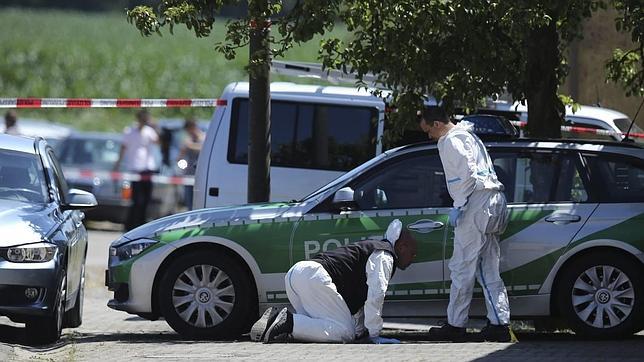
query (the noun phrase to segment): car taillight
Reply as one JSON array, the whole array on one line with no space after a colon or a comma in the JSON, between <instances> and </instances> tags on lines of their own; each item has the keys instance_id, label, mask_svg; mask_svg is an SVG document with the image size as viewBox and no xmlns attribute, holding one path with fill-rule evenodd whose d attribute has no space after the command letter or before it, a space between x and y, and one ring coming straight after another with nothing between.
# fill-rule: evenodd
<instances>
[{"instance_id":1,"label":"car taillight","mask_svg":"<svg viewBox=\"0 0 644 362\"><path fill-rule=\"evenodd\" d=\"M122 199L127 200L131 199L132 195L132 193L131 184L128 182L123 182L121 186L121 195Z\"/></svg>"}]
</instances>

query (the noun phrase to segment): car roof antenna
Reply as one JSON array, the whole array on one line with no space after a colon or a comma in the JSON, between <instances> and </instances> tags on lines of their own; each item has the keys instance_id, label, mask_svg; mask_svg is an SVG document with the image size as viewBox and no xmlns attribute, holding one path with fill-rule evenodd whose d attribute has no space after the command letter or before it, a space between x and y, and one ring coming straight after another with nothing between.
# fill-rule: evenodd
<instances>
[{"instance_id":1,"label":"car roof antenna","mask_svg":"<svg viewBox=\"0 0 644 362\"><path fill-rule=\"evenodd\" d=\"M634 142L634 140L630 139L629 136L634 123L635 123L636 120L638 115L641 110L643 105L644 105L644 97L643 97L639 107L632 121L622 142Z\"/></svg>"}]
</instances>

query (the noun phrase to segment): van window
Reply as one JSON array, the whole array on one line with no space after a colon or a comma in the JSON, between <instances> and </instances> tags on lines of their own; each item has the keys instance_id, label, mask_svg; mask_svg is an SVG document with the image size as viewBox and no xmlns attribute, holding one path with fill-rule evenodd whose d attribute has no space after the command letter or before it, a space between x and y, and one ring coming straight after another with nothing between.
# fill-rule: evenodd
<instances>
[{"instance_id":1,"label":"van window","mask_svg":"<svg viewBox=\"0 0 644 362\"><path fill-rule=\"evenodd\" d=\"M378 112L375 108L280 101L271 101L271 166L347 171L365 162L376 155L376 128ZM228 152L228 161L232 163L247 164L248 156L248 99L237 98L233 101L231 125L231 133Z\"/></svg>"}]
</instances>

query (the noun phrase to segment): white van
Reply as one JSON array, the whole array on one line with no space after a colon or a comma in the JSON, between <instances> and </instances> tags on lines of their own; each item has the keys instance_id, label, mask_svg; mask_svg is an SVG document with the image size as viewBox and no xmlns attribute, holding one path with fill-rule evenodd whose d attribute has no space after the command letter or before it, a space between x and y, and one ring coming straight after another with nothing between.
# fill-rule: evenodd
<instances>
[{"instance_id":1,"label":"white van","mask_svg":"<svg viewBox=\"0 0 644 362\"><path fill-rule=\"evenodd\" d=\"M378 141L383 132L385 105L381 98L373 96L368 90L345 87L310 85L300 85L292 83L271 83L271 186L270 199L276 201L286 201L304 196L382 152L382 145ZM195 180L193 209L247 203L248 110L249 86L247 82L236 82L227 86L219 100L219 104L214 113L198 162Z\"/></svg>"}]
</instances>

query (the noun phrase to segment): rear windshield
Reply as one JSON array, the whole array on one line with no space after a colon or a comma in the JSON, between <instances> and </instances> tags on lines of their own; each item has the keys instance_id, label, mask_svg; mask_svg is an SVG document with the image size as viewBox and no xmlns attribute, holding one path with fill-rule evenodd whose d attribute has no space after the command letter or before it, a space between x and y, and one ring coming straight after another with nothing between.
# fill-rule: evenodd
<instances>
[{"instance_id":1,"label":"rear windshield","mask_svg":"<svg viewBox=\"0 0 644 362\"><path fill-rule=\"evenodd\" d=\"M6 199L26 202L39 203L45 203L47 199L47 189L42 166L39 159L36 155L8 150L0 150L0 199Z\"/></svg>"},{"instance_id":2,"label":"rear windshield","mask_svg":"<svg viewBox=\"0 0 644 362\"><path fill-rule=\"evenodd\" d=\"M271 101L271 165L275 166L342 171L348 171L374 157L376 153L376 129L378 112L376 108L280 101ZM248 159L248 99L237 99L233 100L231 132L228 154L228 162L246 164Z\"/></svg>"}]
</instances>

